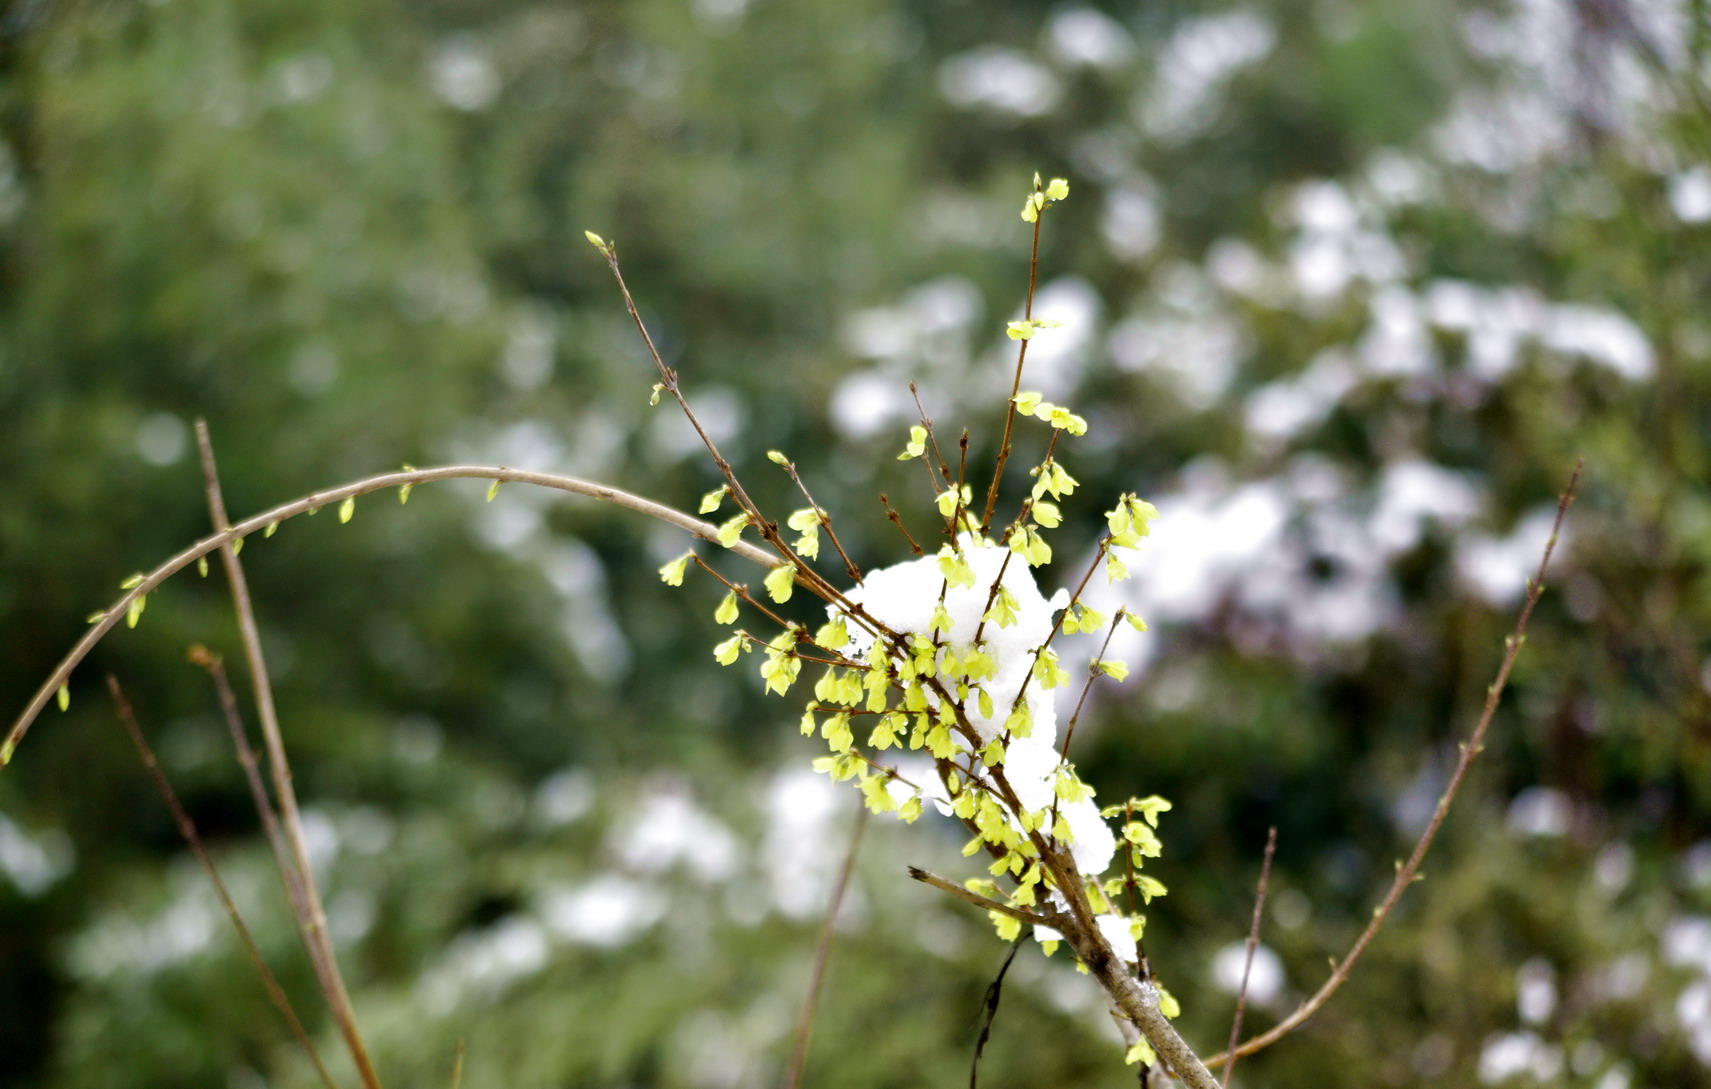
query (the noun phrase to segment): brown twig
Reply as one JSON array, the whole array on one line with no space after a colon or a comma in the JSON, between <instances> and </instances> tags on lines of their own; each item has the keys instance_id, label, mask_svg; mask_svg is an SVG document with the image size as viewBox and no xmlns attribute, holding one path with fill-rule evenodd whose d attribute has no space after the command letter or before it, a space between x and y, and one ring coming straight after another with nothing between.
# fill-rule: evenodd
<instances>
[{"instance_id":1,"label":"brown twig","mask_svg":"<svg viewBox=\"0 0 1711 1089\"><path fill-rule=\"evenodd\" d=\"M861 571L848 554L839 539L833 524L832 516L816 501L798 473L795 463L786 458L781 465L817 515L835 549L846 566L846 570L853 582L859 585L863 582Z\"/></svg>"},{"instance_id":2,"label":"brown twig","mask_svg":"<svg viewBox=\"0 0 1711 1089\"><path fill-rule=\"evenodd\" d=\"M900 514L889 504L888 494L880 493L879 499L887 513L888 520L894 524L906 539L912 554L918 556L923 554L923 549L909 533L902 523Z\"/></svg>"},{"instance_id":3,"label":"brown twig","mask_svg":"<svg viewBox=\"0 0 1711 1089\"><path fill-rule=\"evenodd\" d=\"M676 372L666 365L643 322L622 274L615 243L600 242L599 246L623 298L628 312L661 379L660 387L670 393L696 432L729 487L729 494L741 509L750 515L751 521L766 542L785 560L796 566L798 580L826 601L854 607L837 588L817 572L787 544L779 532L777 524L768 520L741 484L729 462L725 459L681 392Z\"/></svg>"},{"instance_id":4,"label":"brown twig","mask_svg":"<svg viewBox=\"0 0 1711 1089\"><path fill-rule=\"evenodd\" d=\"M1025 931L1015 939L997 974L987 989L983 1003L982 1023L976 1042L970 1070L969 1089L978 1089L978 1070L980 1061L999 1007L1004 979L1020 948L1027 935Z\"/></svg>"},{"instance_id":5,"label":"brown twig","mask_svg":"<svg viewBox=\"0 0 1711 1089\"><path fill-rule=\"evenodd\" d=\"M1577 460L1568 483L1560 497L1551 535L1547 542L1512 633L1505 640L1506 649L1494 682L1489 686L1482 712L1468 740L1461 745L1461 756L1427 826L1405 864L1398 867L1394 881L1373 914L1371 920L1319 990L1274 1028L1206 1061L1208 1068L1225 1064L1237 1056L1251 1054L1279 1040L1309 1019L1347 979L1350 971L1383 926L1399 898L1416 877L1420 865L1465 778L1472 763L1482 749L1484 739L1526 635L1527 624L1544 588L1544 577L1569 507L1573 502L1584 459Z\"/></svg>"},{"instance_id":6,"label":"brown twig","mask_svg":"<svg viewBox=\"0 0 1711 1089\"><path fill-rule=\"evenodd\" d=\"M243 567L230 540L219 545L253 688L259 722L283 833L289 847L304 901L296 919L317 971L319 983L365 1089L379 1089L380 1083L362 1038L328 931L324 906L315 880L273 696L264 653ZM195 427L211 519L217 533L230 529L206 422L198 419Z\"/></svg>"},{"instance_id":7,"label":"brown twig","mask_svg":"<svg viewBox=\"0 0 1711 1089\"><path fill-rule=\"evenodd\" d=\"M1237 1046L1245 1010L1245 1003L1254 959L1258 944L1263 910L1268 890L1269 875L1276 845L1277 829L1273 825L1269 830L1256 892L1250 928L1246 943L1246 954L1243 972L1237 995L1230 1037L1229 1050L1233 1053ZM1223 1069L1222 1089L1229 1089L1236 1061L1234 1055Z\"/></svg>"},{"instance_id":8,"label":"brown twig","mask_svg":"<svg viewBox=\"0 0 1711 1089\"><path fill-rule=\"evenodd\" d=\"M262 981L271 1001L284 1019L313 1066L322 1084L329 1089L337 1088L277 979L268 966L217 869L202 843L191 819L180 803L137 723L134 713L116 678L108 674L107 684L118 718L130 737L155 787L170 811L178 831L189 846L210 882L247 955Z\"/></svg>"},{"instance_id":9,"label":"brown twig","mask_svg":"<svg viewBox=\"0 0 1711 1089\"><path fill-rule=\"evenodd\" d=\"M937 462L937 468L947 487L951 486L949 470L938 444L933 420L927 415L916 384L912 381L907 385L916 406L921 424L927 433L933 456L933 460Z\"/></svg>"},{"instance_id":10,"label":"brown twig","mask_svg":"<svg viewBox=\"0 0 1711 1089\"><path fill-rule=\"evenodd\" d=\"M910 865L907 871L910 877L942 892L980 908L1006 915L1025 923L1061 930L1064 921L1054 913L1050 915L1021 908L982 896L928 871Z\"/></svg>"},{"instance_id":11,"label":"brown twig","mask_svg":"<svg viewBox=\"0 0 1711 1089\"><path fill-rule=\"evenodd\" d=\"M860 804L836 883L829 901L817 943L804 1005L795 1028L792 1056L784 1084L785 1089L798 1089L805 1064L809 1042L828 963L837 920L858 855L870 812L865 804Z\"/></svg>"},{"instance_id":12,"label":"brown twig","mask_svg":"<svg viewBox=\"0 0 1711 1089\"><path fill-rule=\"evenodd\" d=\"M698 538L718 543L718 527L675 509L618 488L563 475L496 466L450 465L380 474L305 495L245 519L191 545L157 566L106 609L41 685L0 744L0 767L9 762L19 743L62 685L98 642L123 620L133 601L154 591L167 579L228 544L298 516L374 492L452 479L476 479L525 484L580 495L616 505L681 528ZM748 542L737 541L729 551L768 569L778 565L776 556Z\"/></svg>"},{"instance_id":13,"label":"brown twig","mask_svg":"<svg viewBox=\"0 0 1711 1089\"><path fill-rule=\"evenodd\" d=\"M1011 393L1007 405L1004 430L998 452L993 477L986 497L981 525L983 534L989 529L1005 466L1011 451L1011 440L1016 412L1015 397L1019 391L1021 379L1030 338L1020 339ZM1024 310L1024 320L1031 320L1036 283L1041 220L1043 220L1045 209L1039 207L1033 226L1028 285Z\"/></svg>"},{"instance_id":14,"label":"brown twig","mask_svg":"<svg viewBox=\"0 0 1711 1089\"><path fill-rule=\"evenodd\" d=\"M212 679L238 762L243 773L287 895L294 919L303 917L308 910L300 880L266 786L260 773L258 760L249 742L222 660L204 647L192 646L188 656L191 662L207 671ZM318 947L310 946L308 951L312 959L318 957ZM322 970L317 966L317 977Z\"/></svg>"}]
</instances>

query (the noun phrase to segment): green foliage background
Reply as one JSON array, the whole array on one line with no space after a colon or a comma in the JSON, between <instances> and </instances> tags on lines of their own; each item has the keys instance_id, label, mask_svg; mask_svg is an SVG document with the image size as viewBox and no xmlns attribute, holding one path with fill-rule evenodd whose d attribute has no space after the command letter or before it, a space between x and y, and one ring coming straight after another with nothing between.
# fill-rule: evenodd
<instances>
[{"instance_id":1,"label":"green foliage background","mask_svg":"<svg viewBox=\"0 0 1711 1089\"><path fill-rule=\"evenodd\" d=\"M1158 792L1174 799L1147 944L1197 1046L1220 1046L1232 1003L1208 972L1214 951L1243 935L1265 827L1280 827L1267 937L1287 982L1257 1030L1313 989L1362 924L1485 694L1513 610L1470 578L1466 558L1551 502L1577 455L1588 463L1568 542L1485 757L1415 889L1352 983L1300 1035L1241 1066L1237 1083L1258 1088L1474 1084L1523 1055L1514 1085L1699 1085L1711 1060L1711 492L1711 112L1704 4L1147 3L1074 6L988 0L632 0L628 3L14 0L0 20L0 688L18 708L121 580L206 531L187 423L208 419L235 514L404 462L476 459L575 473L687 507L716 480L679 421L647 406L648 368L584 228L617 238L644 315L764 507L791 504L764 451L787 450L863 564L902 558L874 493L924 513L921 481L893 461L907 418L866 431L838 414L857 372L895 393L914 379L944 435L971 428L974 465L990 462L1008 357L1000 335L1026 280L1026 232L1014 213L1033 170L1072 177L1072 198L1048 219L1041 276L1083 304L1086 343L1056 392L1094 424L1070 463L1086 486L1057 539L1067 554L1114 494L1227 496L1250 484L1287 493L1281 541L1301 563L1283 598L1256 598L1229 569L1162 618L1144 670L1103 696L1080 761L1105 798ZM461 1039L469 1086L755 1085L779 1078L818 918L777 891L780 771L806 761L789 709L710 661L712 586L667 593L653 571L681 539L614 511L508 489L489 507L475 484L422 488L407 509L370 499L349 526L301 519L246 552L304 798L313 811L354 996L388 1086L444 1085ZM120 676L326 1053L336 1051L262 856L192 643L236 653L219 577L173 582L77 674L71 711L42 721L0 782L0 1083L25 1087L299 1085L309 1081L99 695L102 672ZM950 828L875 829L837 951L807 1085L960 1085L982 992L1004 952L980 921L902 878L905 860L960 874ZM1029 949L1018 960L981 1080L990 1086L1129 1084L1092 986ZM1426 518L1396 551L1343 547L1327 525L1378 525L1398 463L1460 472L1478 501L1461 515ZM807 894L840 850L854 795L802 828ZM642 810L687 798L694 844L625 846ZM552 923L592 888L625 920L606 945ZM1347 628L1314 623L1342 586L1378 587L1381 619Z\"/></svg>"}]
</instances>

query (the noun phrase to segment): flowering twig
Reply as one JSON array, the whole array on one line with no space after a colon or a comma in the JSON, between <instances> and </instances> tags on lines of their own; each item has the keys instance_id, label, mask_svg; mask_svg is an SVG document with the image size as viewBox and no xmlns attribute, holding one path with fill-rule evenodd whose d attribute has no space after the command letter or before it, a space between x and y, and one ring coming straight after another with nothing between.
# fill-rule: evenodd
<instances>
[{"instance_id":1,"label":"flowering twig","mask_svg":"<svg viewBox=\"0 0 1711 1089\"><path fill-rule=\"evenodd\" d=\"M910 877L942 892L980 908L1006 915L1025 923L1056 929L1062 927L1062 919L1055 912L1049 915L1021 908L982 896L937 875L910 865L908 872Z\"/></svg>"},{"instance_id":2,"label":"flowering twig","mask_svg":"<svg viewBox=\"0 0 1711 1089\"><path fill-rule=\"evenodd\" d=\"M982 532L989 530L1005 466L1011 451L1011 441L1017 406L1014 399L1020 389L1020 381L1030 340L1022 337L1019 341L1018 354L1010 396L1006 408L1005 425L998 451L994 472L985 501L981 524ZM1036 286L1040 234L1041 206L1034 217L1030 257L1028 286L1024 306L1024 321L1031 321Z\"/></svg>"},{"instance_id":3,"label":"flowering twig","mask_svg":"<svg viewBox=\"0 0 1711 1089\"><path fill-rule=\"evenodd\" d=\"M123 619L134 602L152 592L167 579L224 546L294 517L391 487L404 489L431 482L462 478L521 483L581 495L616 505L681 528L701 539L718 543L718 527L672 508L616 487L557 474L494 466L450 465L380 474L302 496L245 519L191 545L147 573L93 620L90 628L41 685L0 744L0 767L8 763L25 734L94 646ZM766 568L777 566L776 557L747 542L737 541L729 551Z\"/></svg>"}]
</instances>

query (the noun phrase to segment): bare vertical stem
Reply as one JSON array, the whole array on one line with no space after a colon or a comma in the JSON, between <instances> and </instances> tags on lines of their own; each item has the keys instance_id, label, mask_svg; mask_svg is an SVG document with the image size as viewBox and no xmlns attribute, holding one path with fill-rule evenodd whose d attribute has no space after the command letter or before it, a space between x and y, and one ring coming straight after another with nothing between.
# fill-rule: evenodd
<instances>
[{"instance_id":1,"label":"bare vertical stem","mask_svg":"<svg viewBox=\"0 0 1711 1089\"><path fill-rule=\"evenodd\" d=\"M244 922L228 889L202 843L193 823L176 796L136 721L135 715L116 678L108 674L107 684L118 717L131 739L155 787L170 811L178 831L190 848L214 889L222 907L237 933L248 957L262 980L270 999L283 1017L313 1066L322 1084L329 1089L337 1089L277 979L267 965L250 931Z\"/></svg>"},{"instance_id":2,"label":"bare vertical stem","mask_svg":"<svg viewBox=\"0 0 1711 1089\"><path fill-rule=\"evenodd\" d=\"M300 879L291 857L289 846L279 825L274 806L260 774L257 757L249 743L223 661L203 646L191 647L188 660L208 672L213 682L238 762L243 773L292 909L294 919L303 917L307 911ZM309 950L312 959L318 959L318 950L313 946Z\"/></svg>"},{"instance_id":3,"label":"bare vertical stem","mask_svg":"<svg viewBox=\"0 0 1711 1089\"><path fill-rule=\"evenodd\" d=\"M836 923L859 852L869 815L864 799L859 808L835 887L830 899L818 939L805 1002L795 1029L792 1055L784 1085L785 1089L798 1089L805 1065L809 1042L829 959Z\"/></svg>"},{"instance_id":4,"label":"bare vertical stem","mask_svg":"<svg viewBox=\"0 0 1711 1089\"><path fill-rule=\"evenodd\" d=\"M365 1089L379 1089L380 1085L357 1026L353 1008L328 933L324 906L314 877L256 620L245 574L231 541L221 543L220 553L229 584L255 696L258 717L283 830L303 894L303 910L297 921L332 1013ZM230 529L218 479L217 468L206 421L196 420L196 432L209 508L216 534Z\"/></svg>"},{"instance_id":5,"label":"bare vertical stem","mask_svg":"<svg viewBox=\"0 0 1711 1089\"><path fill-rule=\"evenodd\" d=\"M1421 864L1473 762L1482 750L1484 739L1525 638L1531 615L1544 590L1544 578L1568 510L1574 499L1584 460L1578 458L1565 489L1561 495L1552 530L1512 632L1505 640L1505 653L1493 682L1488 688L1483 710L1468 740L1461 744L1461 756L1435 808L1433 815L1406 862L1398 867L1394 881L1374 912L1371 920L1319 990L1274 1028L1206 1061L1207 1067L1218 1067L1241 1055L1251 1054L1279 1040L1309 1019L1347 979L1353 967L1383 926L1403 892L1414 882Z\"/></svg>"},{"instance_id":6,"label":"bare vertical stem","mask_svg":"<svg viewBox=\"0 0 1711 1089\"><path fill-rule=\"evenodd\" d=\"M1261 925L1263 908L1267 897L1270 870L1276 846L1277 830L1273 825L1269 831L1256 893L1249 933L1246 942L1246 956L1243 973L1238 990L1230 1038L1229 1049L1233 1054L1238 1043L1245 1010L1245 1003ZM1225 1066L1222 1079L1222 1089L1229 1089L1235 1063L1234 1054Z\"/></svg>"}]
</instances>

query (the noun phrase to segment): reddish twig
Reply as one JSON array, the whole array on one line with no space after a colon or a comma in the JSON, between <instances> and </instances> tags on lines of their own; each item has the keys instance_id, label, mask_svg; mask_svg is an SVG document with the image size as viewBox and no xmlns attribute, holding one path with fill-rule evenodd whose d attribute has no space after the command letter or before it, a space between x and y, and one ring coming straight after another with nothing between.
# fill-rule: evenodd
<instances>
[{"instance_id":1,"label":"reddish twig","mask_svg":"<svg viewBox=\"0 0 1711 1089\"><path fill-rule=\"evenodd\" d=\"M1238 1056L1252 1054L1281 1039L1307 1021L1347 979L1353 967L1386 922L1397 901L1415 879L1420 865L1481 747L1525 638L1527 625L1544 588L1544 577L1568 510L1573 501L1584 460L1577 460L1569 481L1559 500L1555 521L1512 633L1505 639L1505 653L1493 683L1488 688L1483 710L1468 740L1461 745L1461 756L1430 820L1406 862L1398 867L1395 879L1360 935L1320 989L1285 1019L1266 1032L1205 1061L1208 1068L1223 1065Z\"/></svg>"},{"instance_id":2,"label":"reddish twig","mask_svg":"<svg viewBox=\"0 0 1711 1089\"><path fill-rule=\"evenodd\" d=\"M322 1084L329 1089L337 1089L279 982L267 965L251 933L242 918L228 889L200 839L193 822L177 798L135 719L135 715L116 678L108 674L107 684L118 718L130 737L155 787L171 813L177 829L190 848L211 884L248 957L261 979L271 1001L284 1019L313 1066Z\"/></svg>"},{"instance_id":3,"label":"reddish twig","mask_svg":"<svg viewBox=\"0 0 1711 1089\"><path fill-rule=\"evenodd\" d=\"M983 534L989 529L1005 466L1011 451L1011 440L1016 412L1015 397L1019 391L1029 340L1025 338L1019 340L1018 357L1014 373L1011 393L1006 408L1005 424L992 480L986 497L981 525ZM1040 230L1045 208L1040 208L1033 224L1028 286L1024 309L1024 320L1031 320L1036 285Z\"/></svg>"},{"instance_id":4,"label":"reddish twig","mask_svg":"<svg viewBox=\"0 0 1711 1089\"><path fill-rule=\"evenodd\" d=\"M1246 945L1246 955L1242 977L1238 990L1228 1049L1233 1053L1238 1044L1251 972L1259 938L1263 910L1268 890L1269 875L1276 845L1277 831L1274 825L1269 830ZM1233 1055L1223 1070L1222 1089L1229 1089L1236 1061Z\"/></svg>"}]
</instances>

